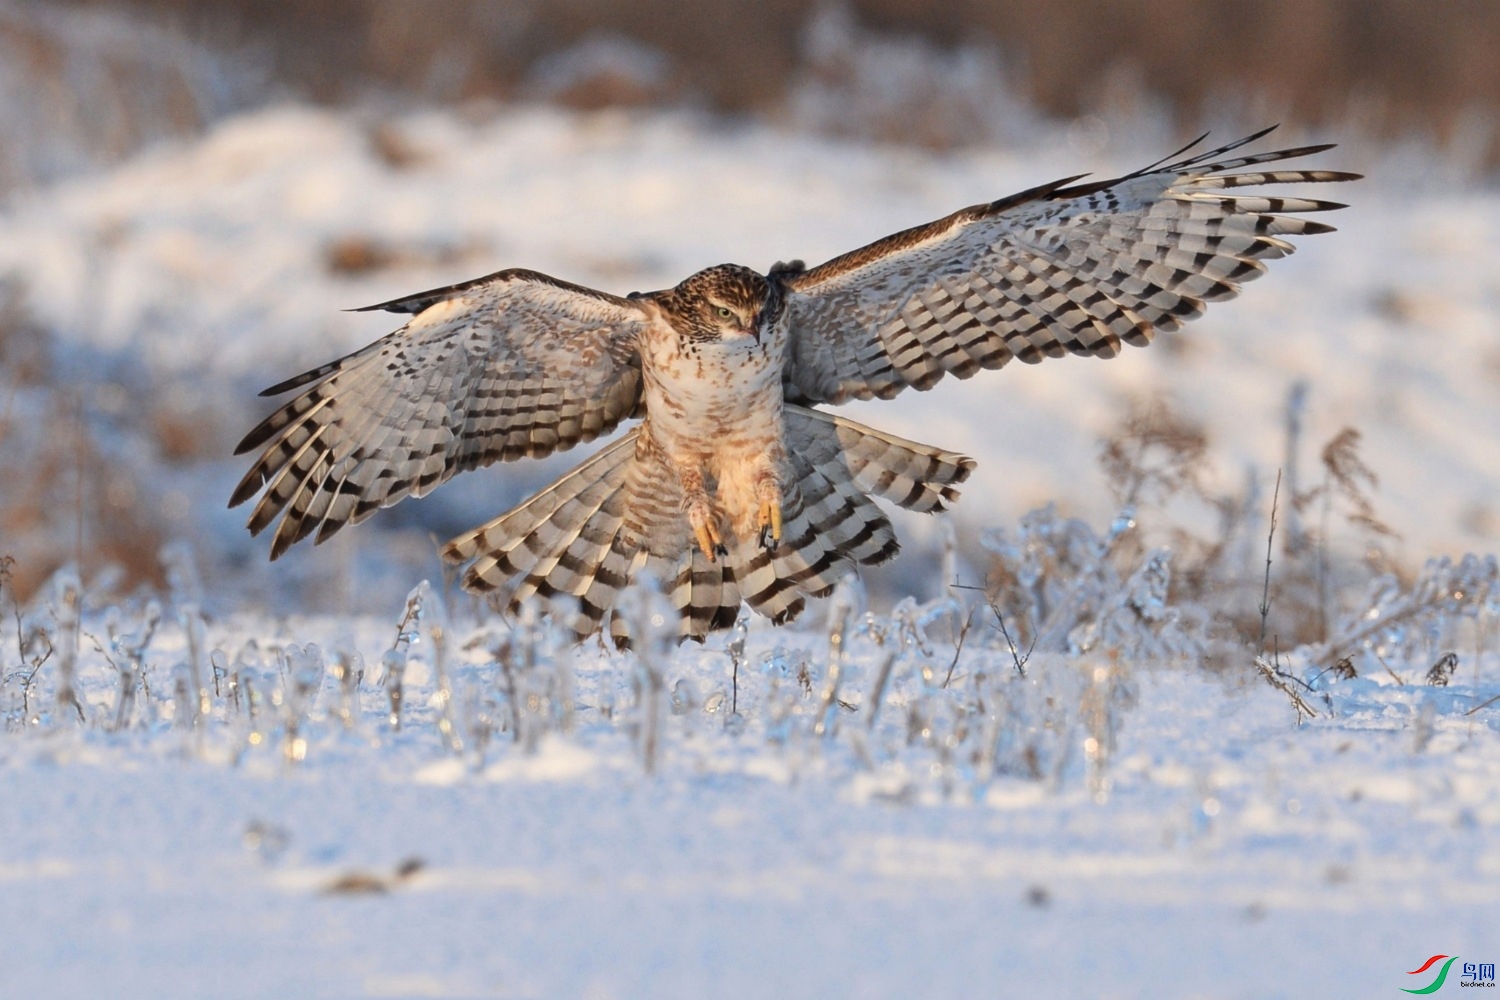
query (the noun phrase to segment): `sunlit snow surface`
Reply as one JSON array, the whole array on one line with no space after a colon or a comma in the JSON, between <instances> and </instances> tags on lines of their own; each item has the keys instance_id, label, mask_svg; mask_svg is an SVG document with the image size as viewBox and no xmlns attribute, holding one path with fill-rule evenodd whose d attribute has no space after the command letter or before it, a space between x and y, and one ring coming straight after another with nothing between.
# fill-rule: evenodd
<instances>
[{"instance_id":1,"label":"sunlit snow surface","mask_svg":"<svg viewBox=\"0 0 1500 1000\"><path fill-rule=\"evenodd\" d=\"M58 702L56 669L42 672L26 712L12 678L0 756L7 791L0 815L0 894L8 992L18 996L972 996L1048 995L1226 997L1383 996L1430 954L1489 955L1500 890L1500 746L1495 709L1468 710L1500 695L1500 662L1468 663L1445 689L1421 685L1420 662L1353 680L1316 679L1308 699L1318 716L1296 728L1289 702L1245 673L1217 678L1190 664L1135 664L1114 653L1031 653L1025 675L981 611L962 652L922 635L949 607L907 604L894 617L850 615L825 630L768 630L643 657L556 645L541 631L474 623L422 589L401 619L268 619L243 612L204 626L191 608L158 624L133 706L120 711L120 678L152 609L86 613L75 685L82 713ZM393 729L390 693L399 674L403 708Z\"/></svg>"},{"instance_id":2,"label":"sunlit snow surface","mask_svg":"<svg viewBox=\"0 0 1500 1000\"><path fill-rule=\"evenodd\" d=\"M81 711L59 701L71 623L65 577L0 635L7 731L0 737L0 992L22 996L1375 996L1426 983L1406 974L1436 953L1493 963L1500 954L1500 711L1495 598L1419 628L1339 681L1299 650L1283 658L1317 716L1298 725L1289 699L1257 678L1248 651L1218 675L1199 668L1156 613L1120 596L1121 621L1146 622L1094 642L1069 629L1030 658L1024 679L983 606L956 660L941 578L919 579L896 615L849 613L839 659L820 611L794 629L750 628L739 666L737 713L726 637L651 661L586 646L575 653L427 593L423 617L399 626L406 579L381 616L297 618L261 610L260 598L295 583L221 508L240 469L227 460L163 474L163 499L201 548L206 580L166 598L148 643L144 605L83 606L71 671ZM91 379L131 365L161 391L206 394L228 425L247 428L261 411L252 390L362 345L391 328L390 318L337 311L509 266L527 266L620 292L665 286L710 263L823 259L903 227L1078 170L1123 171L1157 158L1173 137L1117 135L1103 150L1045 131L1033 147L936 156L677 115L575 117L551 110L507 110L474 123L435 113L381 121L284 108L228 122L195 146L154 152L109 174L26 194L0 215L0 271L19 277L30 310ZM1500 267L1496 195L1415 176L1379 177L1383 159L1351 148L1316 162L1378 175L1324 194L1355 205L1248 291L1165 344L1106 363L1069 359L1007 370L856 409L861 419L980 459L957 513L972 538L1046 501L1105 525L1115 513L1094 457L1127 398L1163 394L1207 427L1218 472L1230 484L1283 463L1283 400L1294 381L1310 383L1306 456L1345 424L1363 431L1379 515L1402 535L1405 561L1494 549L1500 479ZM461 516L485 519L548 473L511 466L469 495ZM392 264L350 276L328 270L329 246L348 239L390 252ZM1425 672L1459 635L1461 663L1447 688L1424 685ZM390 726L390 680L403 662L401 729ZM122 680L134 671L135 701L121 716ZM255 568L224 569L214 545Z\"/></svg>"}]
</instances>

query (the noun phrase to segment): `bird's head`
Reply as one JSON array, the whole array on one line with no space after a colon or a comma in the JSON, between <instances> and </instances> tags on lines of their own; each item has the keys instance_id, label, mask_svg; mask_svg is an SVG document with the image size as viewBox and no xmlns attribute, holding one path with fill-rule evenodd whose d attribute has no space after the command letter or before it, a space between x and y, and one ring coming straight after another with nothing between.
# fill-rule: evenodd
<instances>
[{"instance_id":1,"label":"bird's head","mask_svg":"<svg viewBox=\"0 0 1500 1000\"><path fill-rule=\"evenodd\" d=\"M666 294L675 326L682 335L695 342L734 341L745 337L757 342L778 317L781 309L781 300L766 277L749 268L731 264L723 264L703 270L689 277Z\"/></svg>"}]
</instances>

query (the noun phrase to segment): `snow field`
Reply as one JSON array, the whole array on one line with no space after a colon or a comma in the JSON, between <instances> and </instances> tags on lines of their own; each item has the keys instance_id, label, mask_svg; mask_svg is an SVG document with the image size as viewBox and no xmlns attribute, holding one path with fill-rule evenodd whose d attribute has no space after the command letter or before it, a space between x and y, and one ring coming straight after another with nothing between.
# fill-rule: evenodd
<instances>
[{"instance_id":1,"label":"snow field","mask_svg":"<svg viewBox=\"0 0 1500 1000\"><path fill-rule=\"evenodd\" d=\"M1497 596L1494 550L1500 422L1494 191L1393 169L1366 147L1323 154L1317 163L1372 176L1323 194L1354 205L1260 282L1179 334L1104 365L1069 358L850 409L854 418L980 459L954 517L959 544L937 568L946 528L907 517L896 524L910 554L869 602L853 586L788 630L756 623L700 647L568 648L533 621L512 628L442 585L428 537L478 524L581 457L487 471L271 567L223 503L242 468L222 456L262 412L253 391L387 333L390 321L337 310L519 264L618 291L663 286L713 262L822 259L906 226L1077 170L1125 171L1169 149L1158 128L1083 146L1074 131L1031 123L1027 146L929 154L673 113L579 115L542 107L384 115L277 107L226 120L205 137L15 198L0 215L0 264L27 320L46 332L59 386L77 391L99 454L118 456L142 507L164 512L175 539L158 596L109 587L107 570L63 571L27 601L0 586L0 763L8 785L0 820L3 992L29 996L708 996L821 995L1368 996L1395 991L1428 954L1491 955L1500 887ZM1169 544L1177 508L1122 512L1096 457L1138 400L1164 401L1208 442L1203 491L1245 508L1215 560ZM1346 425L1359 429L1374 512L1399 542L1334 517L1326 636L1307 638L1321 575L1277 545L1267 649L1252 641L1274 470L1300 468L1304 492L1323 476L1316 452ZM54 440L40 388L0 379L5 447ZM177 406L199 439L177 456L138 414ZM1297 461L1285 457L1289 391L1308 385ZM1014 581L995 607L963 588L1000 565ZM1324 532L1316 503L1297 513L1284 483L1280 524ZM1386 550L1370 570L1347 555L1369 544ZM1188 585L1196 566L1219 588Z\"/></svg>"}]
</instances>

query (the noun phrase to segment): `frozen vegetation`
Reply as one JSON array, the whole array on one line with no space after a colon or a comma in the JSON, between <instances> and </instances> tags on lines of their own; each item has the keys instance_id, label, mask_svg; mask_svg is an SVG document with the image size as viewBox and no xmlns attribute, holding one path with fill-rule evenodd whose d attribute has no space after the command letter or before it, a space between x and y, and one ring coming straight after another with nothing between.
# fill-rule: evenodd
<instances>
[{"instance_id":1,"label":"frozen vegetation","mask_svg":"<svg viewBox=\"0 0 1500 1000\"><path fill-rule=\"evenodd\" d=\"M985 141L942 154L830 136L836 122L892 114L869 81L849 94L808 86L780 126L669 112L575 114L541 106L396 113L277 107L226 118L198 139L153 147L119 166L16 189L0 214L0 570L1 992L18 996L1102 996L1393 996L1431 954L1492 963L1500 953L1500 584L1493 552L1500 533L1500 197L1451 168L1355 141L1319 163L1369 173L1325 235L1182 333L1104 365L1066 358L857 408L860 419L980 460L951 521L897 520L908 554L779 630L749 619L705 645L571 646L530 616L510 624L451 587L431 543L493 515L579 457L478 473L272 566L224 502L242 469L226 455L261 412L256 389L373 340L388 321L338 310L518 264L621 292L666 285L707 264L825 258L899 228L1081 169L1124 170L1156 158L1178 137L1146 113L1058 126L1003 101L985 111ZM972 101L997 86L984 65L959 61L941 91ZM664 611L650 587L630 591L621 610L649 633Z\"/></svg>"},{"instance_id":2,"label":"frozen vegetation","mask_svg":"<svg viewBox=\"0 0 1500 1000\"><path fill-rule=\"evenodd\" d=\"M1043 513L985 542L1016 586L992 604L965 591L872 614L855 585L836 592L823 620L786 630L742 626L703 647L647 641L635 654L567 644L533 619L506 626L425 582L389 617L270 617L247 609L207 618L182 553L170 553L172 592L97 606L69 570L4 629L7 804L0 817L11 987L25 995L348 996L1056 995L1061 984L1084 982L1090 996L1378 996L1430 953L1483 953L1500 883L1492 830L1500 822L1497 655L1483 647L1500 607L1494 560L1432 563L1412 584L1382 579L1332 630L1347 659L1311 645L1257 667L1243 648L1209 670L1211 608L1170 602L1170 556L1160 549L1120 563L1120 540ZM642 635L662 619L663 598L642 588L623 603Z\"/></svg>"}]
</instances>

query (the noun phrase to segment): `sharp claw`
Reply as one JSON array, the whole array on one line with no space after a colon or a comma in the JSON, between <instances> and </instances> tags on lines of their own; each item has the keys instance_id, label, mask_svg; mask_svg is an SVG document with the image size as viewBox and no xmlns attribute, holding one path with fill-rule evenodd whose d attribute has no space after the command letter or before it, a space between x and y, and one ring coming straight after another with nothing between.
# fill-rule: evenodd
<instances>
[{"instance_id":1,"label":"sharp claw","mask_svg":"<svg viewBox=\"0 0 1500 1000\"><path fill-rule=\"evenodd\" d=\"M701 512L701 516L696 514L691 518L694 534L699 547L710 562L714 562L717 555L722 556L727 554L712 513L708 512Z\"/></svg>"},{"instance_id":2,"label":"sharp claw","mask_svg":"<svg viewBox=\"0 0 1500 1000\"><path fill-rule=\"evenodd\" d=\"M715 552L723 548L717 540L710 524L705 522L694 525L694 532L698 545L710 562L715 562Z\"/></svg>"},{"instance_id":3,"label":"sharp claw","mask_svg":"<svg viewBox=\"0 0 1500 1000\"><path fill-rule=\"evenodd\" d=\"M782 532L782 513L779 504L771 501L762 501L759 512L760 530L759 542L762 547L769 548L781 540Z\"/></svg>"},{"instance_id":4,"label":"sharp claw","mask_svg":"<svg viewBox=\"0 0 1500 1000\"><path fill-rule=\"evenodd\" d=\"M715 545L714 550L718 557L723 558L727 558L728 554L729 554L726 546L720 542Z\"/></svg>"}]
</instances>

